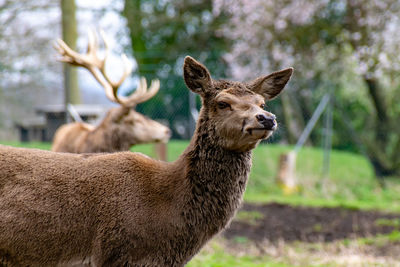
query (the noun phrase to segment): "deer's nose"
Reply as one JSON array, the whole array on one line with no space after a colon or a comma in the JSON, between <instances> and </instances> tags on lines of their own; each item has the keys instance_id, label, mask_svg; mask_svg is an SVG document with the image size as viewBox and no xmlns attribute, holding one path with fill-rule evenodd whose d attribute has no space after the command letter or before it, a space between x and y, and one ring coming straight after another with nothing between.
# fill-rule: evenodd
<instances>
[{"instance_id":1,"label":"deer's nose","mask_svg":"<svg viewBox=\"0 0 400 267\"><path fill-rule=\"evenodd\" d=\"M267 129L272 129L275 125L276 124L275 121L276 118L275 115L270 115L268 116L264 114L257 114L256 117L257 121L261 124Z\"/></svg>"}]
</instances>

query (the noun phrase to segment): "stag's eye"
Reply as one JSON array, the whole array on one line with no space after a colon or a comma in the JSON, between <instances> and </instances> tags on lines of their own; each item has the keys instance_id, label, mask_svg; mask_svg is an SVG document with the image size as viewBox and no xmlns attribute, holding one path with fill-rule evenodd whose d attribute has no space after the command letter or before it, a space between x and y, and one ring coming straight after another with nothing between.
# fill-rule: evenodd
<instances>
[{"instance_id":1,"label":"stag's eye","mask_svg":"<svg viewBox=\"0 0 400 267\"><path fill-rule=\"evenodd\" d=\"M221 101L222 102L218 102L217 104L219 109L221 109L230 108L231 106L229 103Z\"/></svg>"}]
</instances>

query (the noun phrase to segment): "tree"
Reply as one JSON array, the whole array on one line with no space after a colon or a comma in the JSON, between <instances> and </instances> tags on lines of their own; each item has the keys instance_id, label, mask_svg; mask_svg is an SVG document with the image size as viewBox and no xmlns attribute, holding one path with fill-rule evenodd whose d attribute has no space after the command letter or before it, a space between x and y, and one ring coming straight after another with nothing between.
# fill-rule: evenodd
<instances>
[{"instance_id":1,"label":"tree","mask_svg":"<svg viewBox=\"0 0 400 267\"><path fill-rule=\"evenodd\" d=\"M61 0L62 22L62 31L63 39L70 48L76 51L77 30L76 9L75 0ZM79 104L81 102L80 97L78 82L77 69L67 64L64 64L64 81L65 99L65 103Z\"/></svg>"},{"instance_id":2,"label":"tree","mask_svg":"<svg viewBox=\"0 0 400 267\"><path fill-rule=\"evenodd\" d=\"M336 88L335 95L347 117L351 118L352 127L359 133L352 139L360 139L377 176L400 175L400 129L396 121L399 115L398 101L400 96L396 93L400 84L396 74L400 67L398 55L400 41L396 31L400 24L400 4L397 0L380 1L342 0L338 1L330 0L323 1L315 0L284 1L270 0L242 0L238 1L214 0L214 9L217 13L222 11L230 14L229 23L224 26L224 35L235 41L232 50L225 56L234 76L251 75L262 70L273 68L277 65L294 65L297 70L290 100L296 99L302 108L302 118L307 117L309 104L320 98L328 86ZM352 136L341 130L337 130L336 144L340 146L340 142L347 142ZM343 117L337 112L335 124L343 126ZM361 90L351 90L355 86Z\"/></svg>"},{"instance_id":3,"label":"tree","mask_svg":"<svg viewBox=\"0 0 400 267\"><path fill-rule=\"evenodd\" d=\"M130 32L132 53L138 64L138 74L149 79L157 77L161 80L161 90L155 98L139 107L141 111L154 117L169 119L176 132L178 125L188 127L189 108L188 107L189 91L185 89L181 76L181 68L184 56L190 55L198 59L207 65L216 77L224 76L226 68L225 62L221 60L221 56L226 50L227 44L226 40L220 36L218 30L226 17L222 16L215 17L212 11L212 1L183 0L173 1L161 1L125 0L125 4L123 14L126 18ZM186 132L180 136L189 137L190 133Z\"/></svg>"}]
</instances>

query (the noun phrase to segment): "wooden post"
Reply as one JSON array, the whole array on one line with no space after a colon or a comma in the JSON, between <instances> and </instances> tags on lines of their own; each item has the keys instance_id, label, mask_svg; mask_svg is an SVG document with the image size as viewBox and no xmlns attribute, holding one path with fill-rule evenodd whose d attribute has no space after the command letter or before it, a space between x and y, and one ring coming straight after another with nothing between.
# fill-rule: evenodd
<instances>
[{"instance_id":1,"label":"wooden post","mask_svg":"<svg viewBox=\"0 0 400 267\"><path fill-rule=\"evenodd\" d=\"M291 152L284 154L280 154L279 165L278 174L276 178L277 183L282 187L284 193L287 194L291 194L298 191L298 188L296 179L295 175L296 161L296 157L297 155L295 151L291 151Z\"/></svg>"},{"instance_id":2,"label":"wooden post","mask_svg":"<svg viewBox=\"0 0 400 267\"><path fill-rule=\"evenodd\" d=\"M157 159L164 161L167 161L167 144L165 143L156 143L154 146L155 151Z\"/></svg>"}]
</instances>

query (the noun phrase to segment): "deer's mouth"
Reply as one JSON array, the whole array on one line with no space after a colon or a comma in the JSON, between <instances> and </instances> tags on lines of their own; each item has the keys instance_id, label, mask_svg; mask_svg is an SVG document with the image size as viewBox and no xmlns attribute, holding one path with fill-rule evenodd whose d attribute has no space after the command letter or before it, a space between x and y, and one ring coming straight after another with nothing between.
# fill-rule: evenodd
<instances>
[{"instance_id":1,"label":"deer's mouth","mask_svg":"<svg viewBox=\"0 0 400 267\"><path fill-rule=\"evenodd\" d=\"M261 139L265 139L272 135L273 131L277 129L276 125L272 127L258 127L248 128L244 131L248 134L253 138Z\"/></svg>"},{"instance_id":2,"label":"deer's mouth","mask_svg":"<svg viewBox=\"0 0 400 267\"><path fill-rule=\"evenodd\" d=\"M246 129L246 132L250 134L250 135L257 134L264 132L267 132L276 130L277 126L275 125L272 127L258 127L250 128Z\"/></svg>"}]
</instances>

